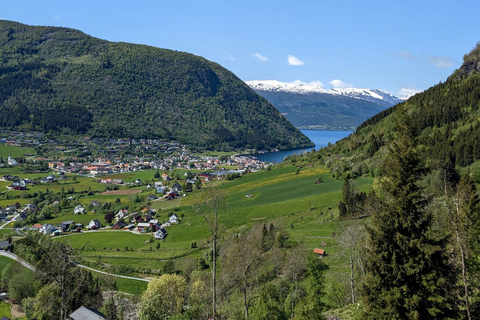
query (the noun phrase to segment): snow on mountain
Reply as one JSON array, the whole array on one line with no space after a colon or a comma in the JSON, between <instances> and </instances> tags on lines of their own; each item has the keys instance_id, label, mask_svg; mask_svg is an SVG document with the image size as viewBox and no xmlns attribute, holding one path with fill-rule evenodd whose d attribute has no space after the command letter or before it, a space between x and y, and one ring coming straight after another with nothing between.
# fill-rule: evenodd
<instances>
[{"instance_id":1,"label":"snow on mountain","mask_svg":"<svg viewBox=\"0 0 480 320\"><path fill-rule=\"evenodd\" d=\"M258 91L283 92L302 94L320 93L325 94L345 96L349 97L373 102L377 102L381 101L386 102L391 105L394 105L403 101L403 100L396 97L382 90L378 89L343 88L336 88L328 90L312 83L306 83L299 81L288 83L275 80L253 80L251 81L245 81L253 90Z\"/></svg>"}]
</instances>

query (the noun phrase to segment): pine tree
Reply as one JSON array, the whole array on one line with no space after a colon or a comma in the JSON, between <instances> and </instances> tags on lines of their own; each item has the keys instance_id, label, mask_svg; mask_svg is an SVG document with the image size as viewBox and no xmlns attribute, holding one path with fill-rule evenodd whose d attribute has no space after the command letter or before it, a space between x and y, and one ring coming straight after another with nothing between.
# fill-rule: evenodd
<instances>
[{"instance_id":1,"label":"pine tree","mask_svg":"<svg viewBox=\"0 0 480 320\"><path fill-rule=\"evenodd\" d=\"M381 201L382 211L372 213L371 226L368 230L369 236L370 252L366 258L366 278L361 290L366 303L366 319L437 319L445 317L451 312L454 306L449 299L448 290L453 272L444 251L445 239L434 239L428 232L432 225L432 215L425 210L431 199L424 197L418 182L420 178L426 171L420 160L414 147L414 134L408 125L413 122L401 114L402 123L399 123L397 135L390 148L390 153L383 165L382 187L385 199Z\"/></svg>"}]
</instances>

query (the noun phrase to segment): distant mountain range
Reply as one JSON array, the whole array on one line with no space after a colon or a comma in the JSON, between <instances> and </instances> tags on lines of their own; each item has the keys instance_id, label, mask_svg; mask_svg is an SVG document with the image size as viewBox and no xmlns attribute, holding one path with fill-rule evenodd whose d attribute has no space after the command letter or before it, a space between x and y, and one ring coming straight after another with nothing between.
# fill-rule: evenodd
<instances>
[{"instance_id":1,"label":"distant mountain range","mask_svg":"<svg viewBox=\"0 0 480 320\"><path fill-rule=\"evenodd\" d=\"M0 128L26 131L33 130L57 134L85 135L102 138L151 138L176 141L208 149L230 150L234 148L279 149L291 149L314 146L312 142L296 128L267 101L258 95L230 71L204 58L187 53L127 43L116 43L95 38L73 29L56 27L30 26L0 19Z\"/></svg>"},{"instance_id":2,"label":"distant mountain range","mask_svg":"<svg viewBox=\"0 0 480 320\"><path fill-rule=\"evenodd\" d=\"M364 121L376 114L394 105L404 101L386 92L378 89L336 88L328 90L318 86L296 83L286 83L274 80L258 81L259 80L245 81L253 90L268 100L298 128L309 129L344 129L353 130Z\"/></svg>"}]
</instances>

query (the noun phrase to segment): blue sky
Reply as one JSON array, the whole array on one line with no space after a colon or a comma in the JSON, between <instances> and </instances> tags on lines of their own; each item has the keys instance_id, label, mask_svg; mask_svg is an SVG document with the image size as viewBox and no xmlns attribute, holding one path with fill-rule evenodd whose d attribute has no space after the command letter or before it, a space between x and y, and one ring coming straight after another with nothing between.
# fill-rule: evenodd
<instances>
[{"instance_id":1,"label":"blue sky","mask_svg":"<svg viewBox=\"0 0 480 320\"><path fill-rule=\"evenodd\" d=\"M361 1L339 0L332 1L316 0L287 1L281 0L232 1L228 0L171 0L102 1L0 0L0 18L32 25L45 25L71 27L96 37L112 41L123 41L188 52L205 57L231 70L243 80L269 80L314 82L328 89L334 86L351 86L361 88L379 88L399 96L411 92L423 90L445 79L462 63L463 55L471 50L480 39L480 1L445 0Z\"/></svg>"}]
</instances>

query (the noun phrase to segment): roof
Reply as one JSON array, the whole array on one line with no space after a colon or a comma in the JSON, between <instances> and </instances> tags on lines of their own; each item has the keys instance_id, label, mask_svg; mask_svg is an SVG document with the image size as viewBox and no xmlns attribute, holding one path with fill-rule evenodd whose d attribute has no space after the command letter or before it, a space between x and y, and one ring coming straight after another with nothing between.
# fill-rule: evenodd
<instances>
[{"instance_id":1,"label":"roof","mask_svg":"<svg viewBox=\"0 0 480 320\"><path fill-rule=\"evenodd\" d=\"M0 320L9 320L11 319L5 316L4 315L1 319L0 317Z\"/></svg>"},{"instance_id":2,"label":"roof","mask_svg":"<svg viewBox=\"0 0 480 320\"><path fill-rule=\"evenodd\" d=\"M104 315L100 312L94 309L92 309L82 306L69 315L69 318L75 320L103 320L105 319Z\"/></svg>"},{"instance_id":3,"label":"roof","mask_svg":"<svg viewBox=\"0 0 480 320\"><path fill-rule=\"evenodd\" d=\"M324 249L316 248L314 249L314 253L321 255L324 255L325 254L325 250Z\"/></svg>"}]
</instances>

